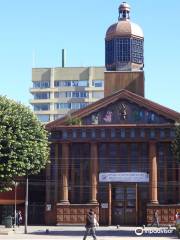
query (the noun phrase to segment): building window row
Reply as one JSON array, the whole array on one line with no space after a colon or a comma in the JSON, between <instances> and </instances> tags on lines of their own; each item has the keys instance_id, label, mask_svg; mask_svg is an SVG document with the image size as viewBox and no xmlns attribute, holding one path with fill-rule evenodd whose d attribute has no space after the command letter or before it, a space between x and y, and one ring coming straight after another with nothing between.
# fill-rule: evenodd
<instances>
[{"instance_id":1,"label":"building window row","mask_svg":"<svg viewBox=\"0 0 180 240\"><path fill-rule=\"evenodd\" d=\"M33 81L33 88L49 88L50 86L50 81Z\"/></svg>"},{"instance_id":2,"label":"building window row","mask_svg":"<svg viewBox=\"0 0 180 240\"><path fill-rule=\"evenodd\" d=\"M50 120L50 115L46 114L48 115L44 114L37 114L38 119L42 122L49 122Z\"/></svg>"},{"instance_id":3,"label":"building window row","mask_svg":"<svg viewBox=\"0 0 180 240\"><path fill-rule=\"evenodd\" d=\"M101 91L94 92L96 91L92 92L92 98L100 99L104 97L104 93L105 92Z\"/></svg>"},{"instance_id":4,"label":"building window row","mask_svg":"<svg viewBox=\"0 0 180 240\"><path fill-rule=\"evenodd\" d=\"M36 115L41 122L49 122L51 120L56 120L61 118L65 115L63 114L56 114L52 115L52 116L49 114L38 114ZM53 119L50 119L50 115L52 118Z\"/></svg>"},{"instance_id":5,"label":"building window row","mask_svg":"<svg viewBox=\"0 0 180 240\"><path fill-rule=\"evenodd\" d=\"M34 111L45 111L50 110L50 104L48 103L44 104L46 103L41 103L43 104L34 104Z\"/></svg>"},{"instance_id":6,"label":"building window row","mask_svg":"<svg viewBox=\"0 0 180 240\"><path fill-rule=\"evenodd\" d=\"M38 93L34 93L33 96L34 94L34 99L49 99L50 97L50 93L48 92L40 92Z\"/></svg>"},{"instance_id":7,"label":"building window row","mask_svg":"<svg viewBox=\"0 0 180 240\"><path fill-rule=\"evenodd\" d=\"M92 82L92 86L97 87L104 87L104 81L102 80L93 80Z\"/></svg>"},{"instance_id":8,"label":"building window row","mask_svg":"<svg viewBox=\"0 0 180 240\"><path fill-rule=\"evenodd\" d=\"M89 96L89 92L85 91L76 91L70 92L72 91L67 91L65 92L55 92L54 97L55 98L88 98Z\"/></svg>"},{"instance_id":9,"label":"building window row","mask_svg":"<svg viewBox=\"0 0 180 240\"><path fill-rule=\"evenodd\" d=\"M87 80L57 80L55 81L54 82L54 87L88 87L89 85L89 81ZM103 87L104 85L104 81L102 80L92 80L92 86L97 87Z\"/></svg>"},{"instance_id":10,"label":"building window row","mask_svg":"<svg viewBox=\"0 0 180 240\"><path fill-rule=\"evenodd\" d=\"M69 86L77 87L75 86L80 87L88 87L89 83L88 80L58 80L54 81L54 86L57 87L71 87Z\"/></svg>"},{"instance_id":11,"label":"building window row","mask_svg":"<svg viewBox=\"0 0 180 240\"><path fill-rule=\"evenodd\" d=\"M54 94L54 98L89 98L89 92L87 91L65 91L63 92L55 92ZM104 97L104 92L102 91L92 91L92 98L100 99Z\"/></svg>"},{"instance_id":12,"label":"building window row","mask_svg":"<svg viewBox=\"0 0 180 240\"><path fill-rule=\"evenodd\" d=\"M55 109L80 109L86 107L89 103L82 102L80 103L56 103L55 105Z\"/></svg>"}]
</instances>

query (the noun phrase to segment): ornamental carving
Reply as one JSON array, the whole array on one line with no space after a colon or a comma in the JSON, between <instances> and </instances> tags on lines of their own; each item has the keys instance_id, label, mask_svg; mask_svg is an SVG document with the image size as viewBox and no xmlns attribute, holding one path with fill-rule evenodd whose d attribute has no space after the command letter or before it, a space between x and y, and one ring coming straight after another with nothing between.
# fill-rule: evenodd
<instances>
[{"instance_id":1,"label":"ornamental carving","mask_svg":"<svg viewBox=\"0 0 180 240\"><path fill-rule=\"evenodd\" d=\"M151 110L141 106L128 100L119 100L119 101L112 103L111 103L107 106L102 108L87 116L82 119L82 124L88 125L109 124L138 124L136 123L143 124L148 124L156 123L158 124L171 123L172 121L168 119L163 116L156 113Z\"/></svg>"}]
</instances>

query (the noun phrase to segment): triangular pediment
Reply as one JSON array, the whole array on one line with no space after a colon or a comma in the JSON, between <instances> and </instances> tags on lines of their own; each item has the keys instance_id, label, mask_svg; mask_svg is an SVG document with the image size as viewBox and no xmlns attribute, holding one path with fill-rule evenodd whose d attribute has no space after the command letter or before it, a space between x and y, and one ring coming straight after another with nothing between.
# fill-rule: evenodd
<instances>
[{"instance_id":1,"label":"triangular pediment","mask_svg":"<svg viewBox=\"0 0 180 240\"><path fill-rule=\"evenodd\" d=\"M170 124L174 123L180 119L180 113L174 111L170 109L149 100L126 90L121 90L90 105L83 109L78 110L72 113L67 115L61 119L59 119L46 125L47 129L51 129L52 128L69 124L69 118L76 119L75 124L79 122L83 125L92 125L127 124L159 124L170 123Z\"/></svg>"}]
</instances>

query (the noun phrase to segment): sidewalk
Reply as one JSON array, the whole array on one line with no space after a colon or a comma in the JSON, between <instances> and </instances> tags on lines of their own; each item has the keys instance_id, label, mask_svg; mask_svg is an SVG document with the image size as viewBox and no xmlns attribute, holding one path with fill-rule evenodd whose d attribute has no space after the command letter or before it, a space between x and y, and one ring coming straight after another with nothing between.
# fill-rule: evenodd
<instances>
[{"instance_id":1,"label":"sidewalk","mask_svg":"<svg viewBox=\"0 0 180 240\"><path fill-rule=\"evenodd\" d=\"M70 240L74 240L72 239L79 240L77 239L82 240L83 238L85 228L82 226L29 226L28 229L28 234L24 234L24 226L19 227L21 228L16 228L16 231L10 235L0 235L0 239L5 240L12 240L19 239L17 240L26 239L30 239L34 240L39 239L49 239ZM137 236L135 233L135 227L119 227L119 229L118 230L115 226L111 226L109 227L99 227L96 232L97 234L97 240L113 240L118 239L122 240L127 239L144 239L142 240L148 239L148 240L152 239L156 240L157 239L177 239L176 235L173 232L173 228L168 232L168 228L145 228L145 233L142 234L142 236ZM92 237L88 237L87 240L89 239L93 239Z\"/></svg>"}]
</instances>

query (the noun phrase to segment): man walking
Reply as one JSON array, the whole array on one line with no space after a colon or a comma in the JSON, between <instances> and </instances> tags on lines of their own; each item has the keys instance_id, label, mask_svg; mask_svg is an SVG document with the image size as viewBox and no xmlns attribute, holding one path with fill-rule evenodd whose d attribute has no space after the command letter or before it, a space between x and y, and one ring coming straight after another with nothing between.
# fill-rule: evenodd
<instances>
[{"instance_id":1,"label":"man walking","mask_svg":"<svg viewBox=\"0 0 180 240\"><path fill-rule=\"evenodd\" d=\"M155 210L153 216L153 221L151 225L152 227L155 223L159 229L159 221L158 210Z\"/></svg>"},{"instance_id":2,"label":"man walking","mask_svg":"<svg viewBox=\"0 0 180 240\"><path fill-rule=\"evenodd\" d=\"M92 236L94 240L98 239L96 237L95 228L97 224L97 222L95 214L91 208L88 214L87 213L86 222L86 226L85 224L86 229L83 239L83 240L87 240L86 239L89 234L92 235Z\"/></svg>"}]
</instances>

